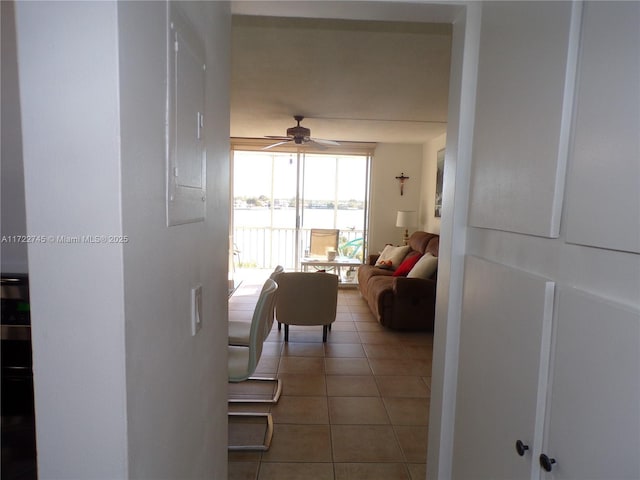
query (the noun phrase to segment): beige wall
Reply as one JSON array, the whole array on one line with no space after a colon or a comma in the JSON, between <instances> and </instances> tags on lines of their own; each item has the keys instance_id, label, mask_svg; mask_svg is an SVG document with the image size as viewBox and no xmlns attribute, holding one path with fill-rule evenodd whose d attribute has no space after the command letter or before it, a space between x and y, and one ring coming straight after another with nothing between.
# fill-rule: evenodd
<instances>
[{"instance_id":1,"label":"beige wall","mask_svg":"<svg viewBox=\"0 0 640 480\"><path fill-rule=\"evenodd\" d=\"M378 144L372 160L369 247L369 253L377 253L388 243L401 243L403 230L395 226L397 210L414 210L418 212L418 225L409 229L409 233L419 229L436 233L440 232L440 219L434 216L437 152L445 146L446 134L442 135L424 144ZM409 178L404 185L404 194L400 196L400 186L395 177L402 173Z\"/></svg>"},{"instance_id":2,"label":"beige wall","mask_svg":"<svg viewBox=\"0 0 640 480\"><path fill-rule=\"evenodd\" d=\"M397 210L418 210L420 205L423 162L423 146L419 144L382 144L377 145L372 162L369 243L369 253L375 253L379 251L388 243L398 244L402 242L403 231L395 226ZM399 182L395 177L402 174L409 177L404 186L404 194L401 196ZM417 229L416 225L410 232Z\"/></svg>"}]
</instances>

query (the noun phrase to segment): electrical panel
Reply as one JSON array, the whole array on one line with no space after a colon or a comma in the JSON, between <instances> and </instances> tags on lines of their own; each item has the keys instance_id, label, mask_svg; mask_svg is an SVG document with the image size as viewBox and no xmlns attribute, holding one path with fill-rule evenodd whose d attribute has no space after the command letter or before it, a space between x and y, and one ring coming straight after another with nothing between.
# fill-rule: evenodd
<instances>
[{"instance_id":1,"label":"electrical panel","mask_svg":"<svg viewBox=\"0 0 640 480\"><path fill-rule=\"evenodd\" d=\"M167 98L167 165L167 226L203 221L206 213L206 153L204 137L204 126L206 69L204 47L196 32L177 5L172 2L169 7L168 41Z\"/></svg>"}]
</instances>

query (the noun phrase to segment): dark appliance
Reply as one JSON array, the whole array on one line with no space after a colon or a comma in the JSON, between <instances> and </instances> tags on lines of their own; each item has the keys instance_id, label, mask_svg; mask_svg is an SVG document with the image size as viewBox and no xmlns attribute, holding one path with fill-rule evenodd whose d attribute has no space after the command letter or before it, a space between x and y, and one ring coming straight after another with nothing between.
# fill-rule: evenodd
<instances>
[{"instance_id":1,"label":"dark appliance","mask_svg":"<svg viewBox=\"0 0 640 480\"><path fill-rule=\"evenodd\" d=\"M32 358L31 330L28 274L2 274L1 279L1 432L2 451L1 456L2 479L25 480L37 479Z\"/></svg>"}]
</instances>

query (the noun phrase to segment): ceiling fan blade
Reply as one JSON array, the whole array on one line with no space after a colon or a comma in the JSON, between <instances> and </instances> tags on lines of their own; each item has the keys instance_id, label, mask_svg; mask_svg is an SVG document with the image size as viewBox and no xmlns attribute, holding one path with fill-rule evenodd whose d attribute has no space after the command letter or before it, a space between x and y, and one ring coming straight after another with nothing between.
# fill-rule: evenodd
<instances>
[{"instance_id":1,"label":"ceiling fan blade","mask_svg":"<svg viewBox=\"0 0 640 480\"><path fill-rule=\"evenodd\" d=\"M326 150L329 148L325 145L317 142L313 139L309 139L308 141L302 144L302 146L311 146L316 149L319 150Z\"/></svg>"},{"instance_id":2,"label":"ceiling fan blade","mask_svg":"<svg viewBox=\"0 0 640 480\"><path fill-rule=\"evenodd\" d=\"M336 146L340 146L340 143L336 142L337 141L322 139L314 138L310 138L310 140L316 143L324 145Z\"/></svg>"},{"instance_id":3,"label":"ceiling fan blade","mask_svg":"<svg viewBox=\"0 0 640 480\"><path fill-rule=\"evenodd\" d=\"M275 136L267 135L269 136L264 136L264 138L276 139L283 140L290 140L291 138L292 137L282 136Z\"/></svg>"},{"instance_id":4,"label":"ceiling fan blade","mask_svg":"<svg viewBox=\"0 0 640 480\"><path fill-rule=\"evenodd\" d=\"M281 145L291 142L294 139L289 139L267 146L268 147L263 147L262 150L267 150L275 147Z\"/></svg>"}]
</instances>

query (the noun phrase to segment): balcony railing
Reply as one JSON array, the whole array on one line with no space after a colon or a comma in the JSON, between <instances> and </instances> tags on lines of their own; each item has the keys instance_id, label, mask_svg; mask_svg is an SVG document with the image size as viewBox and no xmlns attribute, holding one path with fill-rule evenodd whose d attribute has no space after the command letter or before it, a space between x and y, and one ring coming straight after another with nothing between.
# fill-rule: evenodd
<instances>
[{"instance_id":1,"label":"balcony railing","mask_svg":"<svg viewBox=\"0 0 640 480\"><path fill-rule=\"evenodd\" d=\"M270 269L281 264L285 269L294 270L298 269L296 254L297 247L295 237L296 228L248 227L235 227L233 239L233 260L236 268L249 268ZM360 230L352 230L340 230L338 247L340 255L354 257L362 260L364 249L363 240L364 232ZM310 229L300 229L300 236L299 257L303 256L303 252L309 249Z\"/></svg>"}]
</instances>

